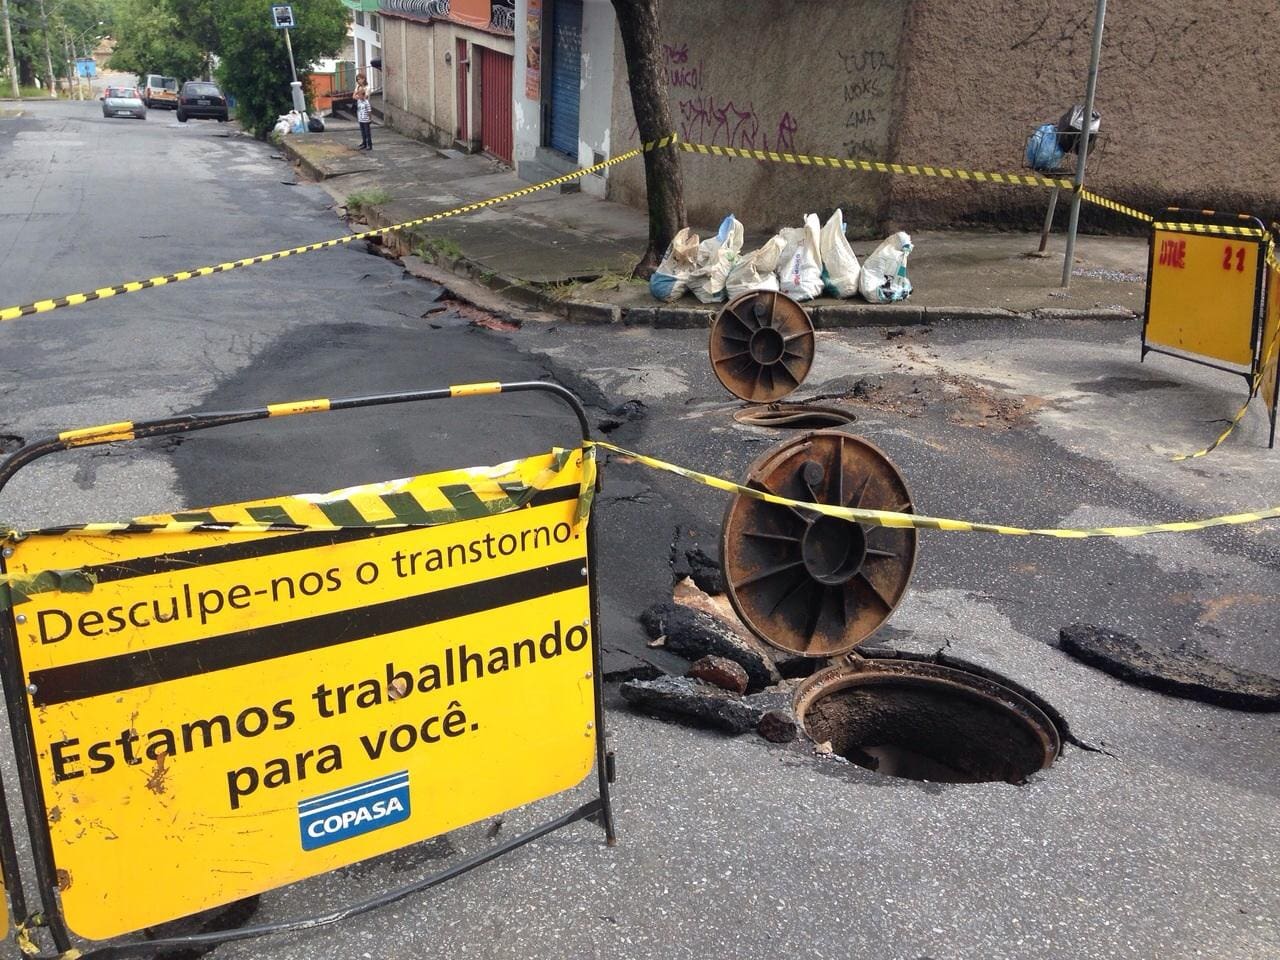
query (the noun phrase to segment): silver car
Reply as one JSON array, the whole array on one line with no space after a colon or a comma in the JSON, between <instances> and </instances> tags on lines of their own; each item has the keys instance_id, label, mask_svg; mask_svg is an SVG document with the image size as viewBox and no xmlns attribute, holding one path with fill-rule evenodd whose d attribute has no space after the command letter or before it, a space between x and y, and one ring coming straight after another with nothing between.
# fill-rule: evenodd
<instances>
[{"instance_id":1,"label":"silver car","mask_svg":"<svg viewBox=\"0 0 1280 960\"><path fill-rule=\"evenodd\" d=\"M103 116L108 117L129 116L145 120L147 111L140 94L136 88L111 86L107 87L101 99Z\"/></svg>"}]
</instances>

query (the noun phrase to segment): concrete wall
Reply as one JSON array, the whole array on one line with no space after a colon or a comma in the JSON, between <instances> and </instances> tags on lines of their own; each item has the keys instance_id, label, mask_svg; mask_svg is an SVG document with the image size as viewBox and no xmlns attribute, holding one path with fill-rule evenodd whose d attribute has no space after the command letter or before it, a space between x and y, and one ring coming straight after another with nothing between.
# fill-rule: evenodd
<instances>
[{"instance_id":1,"label":"concrete wall","mask_svg":"<svg viewBox=\"0 0 1280 960\"><path fill-rule=\"evenodd\" d=\"M457 68L457 40L464 39L474 46L481 46L510 55L514 52L512 39L443 20L425 22L388 16L383 14L384 108L387 123L400 131L442 146L453 145L457 136L458 75ZM478 148L480 126L479 65L477 56L471 54L473 66L467 77L468 129L464 138Z\"/></svg>"},{"instance_id":2,"label":"concrete wall","mask_svg":"<svg viewBox=\"0 0 1280 960\"><path fill-rule=\"evenodd\" d=\"M533 161L542 142L540 98L528 96L526 80L529 66L528 46L530 37L527 0L516 0L515 48L513 70L513 113L514 133L513 153L518 172L523 163Z\"/></svg>"},{"instance_id":3,"label":"concrete wall","mask_svg":"<svg viewBox=\"0 0 1280 960\"><path fill-rule=\"evenodd\" d=\"M1280 215L1280 91L1274 79L1280 56L1280 13L1274 0L1246 0L1209 6L1172 0L1112 0L1108 7L1102 67L1097 94L1103 132L1098 155L1088 165L1092 189L1152 212L1168 204ZM1027 136L1038 123L1057 119L1070 104L1084 100L1094 6L1093 0L972 0L964 4L912 0L902 57L906 66L897 132L896 160L996 170L1018 169ZM983 221L1036 223L1047 197L1040 191L963 187L938 181L895 179L889 211L901 225ZM1087 215L1093 225L1116 224L1092 210Z\"/></svg>"},{"instance_id":4,"label":"concrete wall","mask_svg":"<svg viewBox=\"0 0 1280 960\"><path fill-rule=\"evenodd\" d=\"M616 24L610 0L585 0L583 12L583 37L578 166L588 166L610 155L611 145ZM583 191L602 197L606 195L608 178L613 168L609 168L599 174L586 176L581 182Z\"/></svg>"},{"instance_id":5,"label":"concrete wall","mask_svg":"<svg viewBox=\"0 0 1280 960\"><path fill-rule=\"evenodd\" d=\"M580 99L578 156L564 166L592 166L596 154L606 157L610 155L613 127L614 48L616 28L610 0L584 0ZM558 172L533 161L546 158L542 125L542 92L550 81L549 60L541 78L540 95L536 98L527 97L528 0L517 0L513 90L514 102L514 155L518 170L523 164L533 180ZM604 197L610 169L584 178L580 184L584 192ZM543 51L549 51L552 0L543 0Z\"/></svg>"},{"instance_id":6,"label":"concrete wall","mask_svg":"<svg viewBox=\"0 0 1280 960\"><path fill-rule=\"evenodd\" d=\"M884 159L891 151L900 39L907 6L902 0L665 0L662 7L663 56L670 86L670 108L680 137L701 143L836 156ZM704 227L717 223L725 214L734 213L753 231L800 224L804 214L842 207L853 231L871 231L885 199L884 177L683 154L686 202L691 222ZM613 152L634 148L638 141L620 38L615 53ZM644 206L643 168L639 161L616 167L609 184L612 198Z\"/></svg>"}]
</instances>

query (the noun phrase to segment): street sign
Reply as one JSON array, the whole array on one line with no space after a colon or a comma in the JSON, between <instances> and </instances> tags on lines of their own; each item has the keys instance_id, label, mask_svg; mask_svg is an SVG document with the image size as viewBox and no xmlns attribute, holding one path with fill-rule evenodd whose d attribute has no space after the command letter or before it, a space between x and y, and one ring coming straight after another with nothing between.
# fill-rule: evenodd
<instances>
[{"instance_id":1,"label":"street sign","mask_svg":"<svg viewBox=\"0 0 1280 960\"><path fill-rule=\"evenodd\" d=\"M1152 231L1146 316L1142 352L1171 350L1208 365L1230 364L1228 368L1250 377L1254 369L1261 296L1265 233L1260 227L1236 221L1229 224L1185 221L1167 214L1168 220L1157 220Z\"/></svg>"},{"instance_id":2,"label":"street sign","mask_svg":"<svg viewBox=\"0 0 1280 960\"><path fill-rule=\"evenodd\" d=\"M96 76L96 61L92 58L78 58L75 62L76 73L78 77L87 78L91 78Z\"/></svg>"},{"instance_id":3,"label":"street sign","mask_svg":"<svg viewBox=\"0 0 1280 960\"><path fill-rule=\"evenodd\" d=\"M585 521L578 500L594 474L588 453L575 448L486 468L451 471L313 496L260 501L138 521L343 525L335 532L39 533L13 543L4 567L18 579L42 571L73 571L81 589L29 590L10 610L63 913L72 931L95 940L121 935L379 855L565 790L586 778L597 758L597 705Z\"/></svg>"},{"instance_id":4,"label":"street sign","mask_svg":"<svg viewBox=\"0 0 1280 960\"><path fill-rule=\"evenodd\" d=\"M273 5L271 8L273 24L276 29L288 29L294 27L295 23L291 5Z\"/></svg>"}]
</instances>

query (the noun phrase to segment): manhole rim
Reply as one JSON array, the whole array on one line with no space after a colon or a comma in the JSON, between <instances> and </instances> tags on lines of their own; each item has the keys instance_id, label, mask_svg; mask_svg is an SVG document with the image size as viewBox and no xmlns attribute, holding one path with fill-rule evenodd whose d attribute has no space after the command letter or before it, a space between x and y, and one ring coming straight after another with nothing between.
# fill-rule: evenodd
<instances>
[{"instance_id":1,"label":"manhole rim","mask_svg":"<svg viewBox=\"0 0 1280 960\"><path fill-rule=\"evenodd\" d=\"M992 678L966 669L924 661L874 658L860 658L856 662L831 665L803 680L793 693L792 706L798 725L812 739L807 722L808 711L820 700L853 687L887 684L903 684L945 691L968 699L996 705L1015 716L1035 734L1041 745L1045 762L1035 772L1049 768L1060 758L1065 740L1063 732L1049 714L1027 696Z\"/></svg>"}]
</instances>

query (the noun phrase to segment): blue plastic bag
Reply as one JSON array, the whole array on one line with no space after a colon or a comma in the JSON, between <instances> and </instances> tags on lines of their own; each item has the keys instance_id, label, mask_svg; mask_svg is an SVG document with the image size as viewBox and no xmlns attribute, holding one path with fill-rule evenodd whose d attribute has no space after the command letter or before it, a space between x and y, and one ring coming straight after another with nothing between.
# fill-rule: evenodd
<instances>
[{"instance_id":1,"label":"blue plastic bag","mask_svg":"<svg viewBox=\"0 0 1280 960\"><path fill-rule=\"evenodd\" d=\"M1033 133L1027 143L1025 156L1028 166L1037 171L1050 171L1059 168L1065 157L1064 151L1059 147L1056 126L1050 122L1039 126Z\"/></svg>"}]
</instances>

